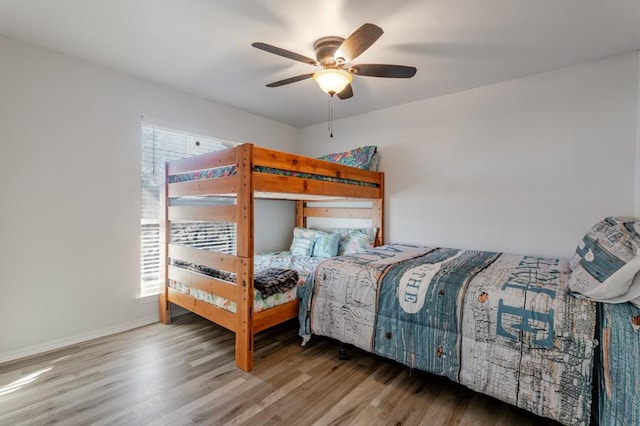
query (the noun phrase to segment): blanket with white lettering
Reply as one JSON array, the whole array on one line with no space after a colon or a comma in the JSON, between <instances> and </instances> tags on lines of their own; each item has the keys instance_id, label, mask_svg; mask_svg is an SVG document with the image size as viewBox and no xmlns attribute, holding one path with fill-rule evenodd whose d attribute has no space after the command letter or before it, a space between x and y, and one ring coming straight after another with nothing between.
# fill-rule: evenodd
<instances>
[{"instance_id":1,"label":"blanket with white lettering","mask_svg":"<svg viewBox=\"0 0 640 426\"><path fill-rule=\"evenodd\" d=\"M301 336L308 341L311 334L324 335L400 362L414 368L445 376L468 387L565 424L589 424L595 323L595 309L593 303L574 298L567 291L569 272L566 260L417 246L408 244L389 244L356 254L328 259L319 265L305 285L300 306Z\"/></svg>"}]
</instances>

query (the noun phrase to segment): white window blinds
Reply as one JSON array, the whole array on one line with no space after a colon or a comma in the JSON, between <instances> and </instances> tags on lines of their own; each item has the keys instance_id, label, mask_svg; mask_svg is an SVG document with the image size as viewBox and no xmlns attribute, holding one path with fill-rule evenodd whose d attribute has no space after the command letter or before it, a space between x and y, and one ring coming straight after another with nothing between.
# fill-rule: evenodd
<instances>
[{"instance_id":1,"label":"white window blinds","mask_svg":"<svg viewBox=\"0 0 640 426\"><path fill-rule=\"evenodd\" d=\"M141 265L140 288L142 297L159 293L162 283L160 277L160 268L162 264L160 257L160 200L161 186L164 180L164 165L166 161L179 159L232 147L231 143L142 123L142 150L141 187L142 191L141 210ZM180 222L172 225L171 236L172 241L199 248L215 250L235 254L236 230L234 223L214 222Z\"/></svg>"}]
</instances>

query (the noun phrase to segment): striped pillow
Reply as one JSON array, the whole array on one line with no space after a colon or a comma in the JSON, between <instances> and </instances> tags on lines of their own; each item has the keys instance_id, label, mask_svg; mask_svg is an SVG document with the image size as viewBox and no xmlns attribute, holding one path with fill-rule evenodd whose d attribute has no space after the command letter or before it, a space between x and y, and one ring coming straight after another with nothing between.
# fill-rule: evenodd
<instances>
[{"instance_id":1,"label":"striped pillow","mask_svg":"<svg viewBox=\"0 0 640 426\"><path fill-rule=\"evenodd\" d=\"M640 269L640 223L633 219L608 217L595 225L580 242L570 263L573 268L569 283L569 288L578 295L592 300L613 303L626 302L640 296L640 280L633 280Z\"/></svg>"},{"instance_id":2,"label":"striped pillow","mask_svg":"<svg viewBox=\"0 0 640 426\"><path fill-rule=\"evenodd\" d=\"M303 256L311 256L313 251L313 247L315 242L316 236L316 231L302 227L295 227L293 233L293 239L290 247L290 251L292 255Z\"/></svg>"}]
</instances>

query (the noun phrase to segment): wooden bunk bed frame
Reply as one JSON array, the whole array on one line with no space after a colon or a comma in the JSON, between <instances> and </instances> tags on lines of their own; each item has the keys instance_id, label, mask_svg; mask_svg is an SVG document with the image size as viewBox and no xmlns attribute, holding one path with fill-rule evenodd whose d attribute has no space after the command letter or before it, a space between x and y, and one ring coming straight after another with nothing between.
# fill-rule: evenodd
<instances>
[{"instance_id":1,"label":"wooden bunk bed frame","mask_svg":"<svg viewBox=\"0 0 640 426\"><path fill-rule=\"evenodd\" d=\"M164 264L164 287L160 296L160 321L166 325L171 321L170 303L180 306L236 333L235 356L236 366L248 372L253 368L253 337L256 333L298 316L298 300L258 312L253 313L254 198L296 200L296 226L306 226L307 217L370 219L378 231L376 245L383 244L383 219L384 173L369 171L302 156L263 148L247 143L228 149L181 160L168 162L165 167L165 181L163 199L161 236ZM197 249L178 244L172 244L170 240L171 221L203 221L236 222L237 246L236 255ZM169 278L237 303L237 312L233 313L172 289L168 285ZM234 196L236 205L202 206L169 206L169 198L185 196ZM226 166L237 166L235 175L217 178L170 183L168 176ZM236 274L236 284L169 265L169 257ZM358 208L308 207L306 201L344 200L343 199L371 200L371 207ZM256 171L254 167L261 167L367 183L375 186L364 186L360 184L326 181L297 176L286 176Z\"/></svg>"}]
</instances>

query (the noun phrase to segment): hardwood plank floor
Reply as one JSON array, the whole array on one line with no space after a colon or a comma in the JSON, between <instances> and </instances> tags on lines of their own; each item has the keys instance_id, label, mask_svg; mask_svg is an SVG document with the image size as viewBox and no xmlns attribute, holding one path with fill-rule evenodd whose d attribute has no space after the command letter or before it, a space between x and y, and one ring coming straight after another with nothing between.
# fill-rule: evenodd
<instances>
[{"instance_id":1,"label":"hardwood plank floor","mask_svg":"<svg viewBox=\"0 0 640 426\"><path fill-rule=\"evenodd\" d=\"M444 378L409 369L396 363L351 348L349 360L339 361L337 342L315 336L305 348L300 347L296 322L289 322L258 334L255 340L255 368L249 374L234 367L234 334L192 314L175 319L171 325L155 324L73 346L39 356L0 365L0 425L42 425L47 424L82 425L180 425L195 424L218 425L328 425L553 425L557 424L485 396L473 392Z\"/></svg>"}]
</instances>

